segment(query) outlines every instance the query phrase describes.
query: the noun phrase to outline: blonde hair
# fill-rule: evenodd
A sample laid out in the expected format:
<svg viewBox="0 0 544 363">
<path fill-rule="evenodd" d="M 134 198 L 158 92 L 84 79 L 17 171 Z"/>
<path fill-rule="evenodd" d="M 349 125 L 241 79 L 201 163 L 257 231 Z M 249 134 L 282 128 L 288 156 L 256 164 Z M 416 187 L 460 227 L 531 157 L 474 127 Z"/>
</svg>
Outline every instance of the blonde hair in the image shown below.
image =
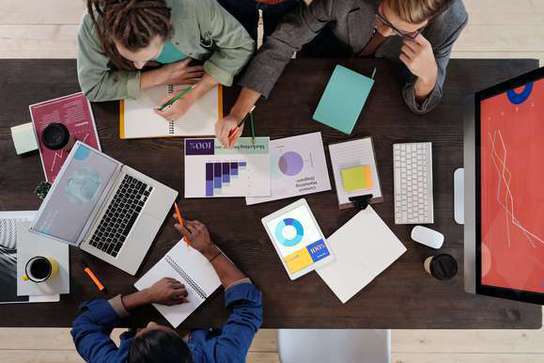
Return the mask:
<svg viewBox="0 0 544 363">
<path fill-rule="evenodd" d="M 418 24 L 430 19 L 440 12 L 447 0 L 382 0 L 386 5 L 399 16 L 402 20 L 412 24 Z"/>
</svg>

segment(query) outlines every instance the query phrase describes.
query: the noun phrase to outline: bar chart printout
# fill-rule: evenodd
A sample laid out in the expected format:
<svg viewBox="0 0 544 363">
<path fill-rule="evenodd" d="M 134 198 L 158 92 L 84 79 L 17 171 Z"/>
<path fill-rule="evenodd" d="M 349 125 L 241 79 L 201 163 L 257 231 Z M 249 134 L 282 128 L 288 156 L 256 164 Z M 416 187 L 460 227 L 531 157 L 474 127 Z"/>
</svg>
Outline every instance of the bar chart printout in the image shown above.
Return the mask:
<svg viewBox="0 0 544 363">
<path fill-rule="evenodd" d="M 232 197 L 255 196 L 265 196 L 270 195 L 270 170 L 269 137 L 256 138 L 254 144 L 251 138 L 240 138 L 236 145 L 231 149 L 227 149 L 214 139 L 186 139 L 185 144 L 185 197 L 190 198 Z"/>
<path fill-rule="evenodd" d="M 236 161 L 232 162 L 210 162 L 206 163 L 206 197 L 220 196 L 223 189 L 235 184 L 240 178 L 239 174 L 245 172 L 247 164 L 245 161 Z"/>
</svg>

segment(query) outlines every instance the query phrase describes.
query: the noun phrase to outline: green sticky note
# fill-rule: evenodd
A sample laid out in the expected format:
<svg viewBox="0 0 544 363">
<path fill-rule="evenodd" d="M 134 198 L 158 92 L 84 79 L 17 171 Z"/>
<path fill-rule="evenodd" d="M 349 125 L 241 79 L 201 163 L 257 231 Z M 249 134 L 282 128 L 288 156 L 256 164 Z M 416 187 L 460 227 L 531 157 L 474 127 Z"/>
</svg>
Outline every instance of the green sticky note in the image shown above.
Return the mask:
<svg viewBox="0 0 544 363">
<path fill-rule="evenodd" d="M 361 165 L 340 170 L 343 187 L 346 192 L 351 192 L 357 190 L 366 189 L 371 188 L 373 184 L 372 180 L 371 169 L 369 165 Z"/>
<path fill-rule="evenodd" d="M 327 85 L 316 110 L 313 116 L 314 120 L 336 129 L 346 134 L 351 134 L 359 116 L 374 84 L 374 80 L 360 74 L 340 65 L 337 65 Z"/>
</svg>

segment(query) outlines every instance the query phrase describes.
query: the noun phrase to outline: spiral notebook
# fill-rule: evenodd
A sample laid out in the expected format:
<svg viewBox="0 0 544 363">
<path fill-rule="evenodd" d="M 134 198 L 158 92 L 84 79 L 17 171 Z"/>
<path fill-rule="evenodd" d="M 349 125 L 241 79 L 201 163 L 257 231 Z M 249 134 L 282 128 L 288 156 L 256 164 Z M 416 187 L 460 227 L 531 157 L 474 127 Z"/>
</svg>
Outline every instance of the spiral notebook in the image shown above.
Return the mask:
<svg viewBox="0 0 544 363">
<path fill-rule="evenodd" d="M 168 96 L 174 97 L 177 93 L 181 92 L 185 86 L 177 86 L 170 85 L 156 87 L 143 91 L 138 99 L 128 99 L 120 101 L 120 139 L 190 136 L 206 136 L 215 134 L 215 123 L 223 115 L 222 86 L 217 86 L 201 98 L 180 118 L 174 121 L 168 121 L 155 113 L 154 108 L 159 105 L 164 98 Z"/>
<path fill-rule="evenodd" d="M 181 240 L 154 266 L 139 280 L 134 285 L 139 291 L 149 287 L 164 277 L 174 278 L 184 284 L 188 293 L 188 302 L 180 305 L 170 306 L 154 304 L 154 306 L 165 318 L 173 327 L 177 327 L 218 289 L 221 285 L 219 278 L 212 265 L 204 256 Z"/>
</svg>

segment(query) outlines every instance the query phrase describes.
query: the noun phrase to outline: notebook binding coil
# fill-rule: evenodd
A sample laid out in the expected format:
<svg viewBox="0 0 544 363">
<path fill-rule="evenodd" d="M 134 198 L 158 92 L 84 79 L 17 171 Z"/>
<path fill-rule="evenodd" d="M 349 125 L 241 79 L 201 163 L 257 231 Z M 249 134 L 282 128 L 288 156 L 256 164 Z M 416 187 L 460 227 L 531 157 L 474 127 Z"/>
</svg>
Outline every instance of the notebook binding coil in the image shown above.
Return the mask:
<svg viewBox="0 0 544 363">
<path fill-rule="evenodd" d="M 175 135 L 174 121 L 170 120 L 169 123 L 169 135 Z"/>
<path fill-rule="evenodd" d="M 175 270 L 176 270 L 183 279 L 192 289 L 192 290 L 204 300 L 206 300 L 208 296 L 198 284 L 184 271 L 182 267 L 177 264 L 171 257 L 167 255 L 165 261 Z"/>
</svg>

